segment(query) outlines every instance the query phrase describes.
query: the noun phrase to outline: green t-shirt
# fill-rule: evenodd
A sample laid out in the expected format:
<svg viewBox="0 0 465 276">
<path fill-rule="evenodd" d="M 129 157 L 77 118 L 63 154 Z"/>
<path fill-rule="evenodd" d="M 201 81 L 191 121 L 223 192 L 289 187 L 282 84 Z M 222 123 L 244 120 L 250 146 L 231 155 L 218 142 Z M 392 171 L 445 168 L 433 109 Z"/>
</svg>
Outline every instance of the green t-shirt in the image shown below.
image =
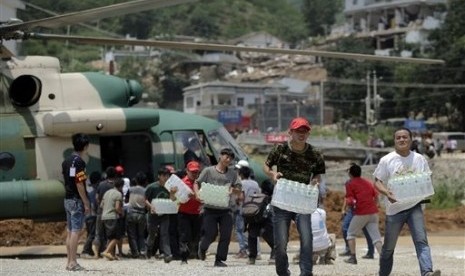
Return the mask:
<svg viewBox="0 0 465 276">
<path fill-rule="evenodd" d="M 159 181 L 157 181 L 147 186 L 145 193 L 145 195 L 146 199 L 150 202 L 154 199 L 158 198 L 163 199 L 168 199 L 170 198 L 170 194 L 168 190 L 163 186 L 160 185 Z"/>
<path fill-rule="evenodd" d="M 266 165 L 271 168 L 275 165 L 277 166 L 277 171 L 283 173 L 283 178 L 305 184 L 309 184 L 311 176 L 322 174 L 325 174 L 325 163 L 322 155 L 319 151 L 309 144 L 306 144 L 306 150 L 300 153 L 292 151 L 288 144 L 284 143 L 285 144 L 280 144 L 273 148 L 269 154 L 265 162 Z"/>
<path fill-rule="evenodd" d="M 122 200 L 123 202 L 122 194 L 121 192 L 115 189 L 109 189 L 104 195 L 102 201 L 102 220 L 104 220 L 117 219 L 118 217 L 115 206 L 116 206 L 116 202 L 120 201 L 120 206 L 122 206 Z"/>
</svg>

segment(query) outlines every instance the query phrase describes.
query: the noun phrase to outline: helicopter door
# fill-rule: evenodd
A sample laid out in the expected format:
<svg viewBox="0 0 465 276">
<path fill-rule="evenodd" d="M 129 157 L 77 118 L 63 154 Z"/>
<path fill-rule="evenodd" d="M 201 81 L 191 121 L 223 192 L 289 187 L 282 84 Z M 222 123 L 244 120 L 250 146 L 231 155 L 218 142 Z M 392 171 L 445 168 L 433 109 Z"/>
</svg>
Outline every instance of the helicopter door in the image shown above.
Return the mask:
<svg viewBox="0 0 465 276">
<path fill-rule="evenodd" d="M 109 166 L 113 166 L 122 165 L 124 168 L 124 172 L 125 176 L 131 179 L 135 176 L 137 172 L 141 171 L 149 175 L 152 171 L 151 167 L 152 157 L 151 139 L 147 134 L 139 133 L 137 134 L 127 134 L 115 136 L 104 136 L 100 137 L 101 158 L 102 166 L 102 170 L 104 170 Z"/>
</svg>

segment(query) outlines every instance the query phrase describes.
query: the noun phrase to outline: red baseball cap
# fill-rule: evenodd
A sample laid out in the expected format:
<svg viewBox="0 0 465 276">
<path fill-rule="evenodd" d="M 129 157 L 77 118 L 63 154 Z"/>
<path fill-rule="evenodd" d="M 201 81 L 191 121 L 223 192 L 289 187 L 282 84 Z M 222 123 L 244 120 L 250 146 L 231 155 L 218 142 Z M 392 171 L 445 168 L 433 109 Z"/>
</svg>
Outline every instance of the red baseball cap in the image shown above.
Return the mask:
<svg viewBox="0 0 465 276">
<path fill-rule="evenodd" d="M 124 174 L 124 170 L 123 166 L 119 165 L 118 164 L 115 168 L 116 172 L 119 174 Z"/>
<path fill-rule="evenodd" d="M 194 161 L 190 161 L 187 165 L 187 170 L 192 172 L 196 172 L 200 171 L 200 164 L 198 162 Z"/>
<path fill-rule="evenodd" d="M 297 117 L 292 120 L 290 124 L 290 130 L 295 130 L 301 128 L 306 128 L 307 130 L 311 130 L 311 125 L 308 120 L 302 117 Z"/>
</svg>

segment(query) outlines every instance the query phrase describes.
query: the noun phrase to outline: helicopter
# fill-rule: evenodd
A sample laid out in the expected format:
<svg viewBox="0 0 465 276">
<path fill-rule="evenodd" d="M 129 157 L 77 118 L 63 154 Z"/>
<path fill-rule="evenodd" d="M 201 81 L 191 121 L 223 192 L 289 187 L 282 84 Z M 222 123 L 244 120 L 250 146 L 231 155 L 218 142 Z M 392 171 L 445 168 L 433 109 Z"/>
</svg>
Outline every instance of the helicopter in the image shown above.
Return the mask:
<svg viewBox="0 0 465 276">
<path fill-rule="evenodd" d="M 125 176 L 132 177 L 140 170 L 150 176 L 162 166 L 170 165 L 180 171 L 186 166 L 183 155 L 188 146 L 194 149 L 203 166 L 214 165 L 222 148 L 229 147 L 234 151 L 237 160 L 248 160 L 258 181 L 264 181 L 266 177 L 260 165 L 249 158 L 221 123 L 212 119 L 171 110 L 133 107 L 141 101 L 143 89 L 139 82 L 95 72 L 62 73 L 58 58 L 47 56 L 33 56 L 15 57 L 4 46 L 0 44 L 0 115 L 0 219 L 24 218 L 38 220 L 59 220 L 64 218 L 64 186 L 62 182 L 61 161 L 72 152 L 71 136 L 78 132 L 89 134 L 91 140 L 86 161 L 88 173 L 95 171 L 102 172 L 106 167 L 120 165 L 125 168 Z M 196 2 L 195 0 L 138 0 L 25 22 L 16 20 L 0 24 L 0 41 L 26 39 L 63 40 L 84 43 L 112 45 L 138 45 L 181 50 L 206 50 L 258 52 L 276 54 L 311 55 L 332 58 L 437 64 L 443 62 L 438 60 L 402 58 L 307 50 L 244 47 L 232 45 L 192 43 L 154 40 L 133 40 L 45 34 L 31 32 L 35 27 L 53 28 L 85 21 L 136 12 L 149 9 Z"/>
</svg>

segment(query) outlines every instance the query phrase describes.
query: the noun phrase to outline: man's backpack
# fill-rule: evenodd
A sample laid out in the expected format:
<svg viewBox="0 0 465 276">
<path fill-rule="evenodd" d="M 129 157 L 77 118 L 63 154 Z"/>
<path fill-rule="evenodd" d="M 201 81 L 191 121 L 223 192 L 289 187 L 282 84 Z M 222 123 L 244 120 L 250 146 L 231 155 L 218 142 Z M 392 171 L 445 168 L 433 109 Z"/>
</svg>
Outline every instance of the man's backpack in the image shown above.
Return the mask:
<svg viewBox="0 0 465 276">
<path fill-rule="evenodd" d="M 243 203 L 242 208 L 242 215 L 246 223 L 260 223 L 264 221 L 269 215 L 269 208 L 268 206 L 270 202 L 270 197 L 262 193 L 257 193 L 247 196 Z"/>
</svg>

